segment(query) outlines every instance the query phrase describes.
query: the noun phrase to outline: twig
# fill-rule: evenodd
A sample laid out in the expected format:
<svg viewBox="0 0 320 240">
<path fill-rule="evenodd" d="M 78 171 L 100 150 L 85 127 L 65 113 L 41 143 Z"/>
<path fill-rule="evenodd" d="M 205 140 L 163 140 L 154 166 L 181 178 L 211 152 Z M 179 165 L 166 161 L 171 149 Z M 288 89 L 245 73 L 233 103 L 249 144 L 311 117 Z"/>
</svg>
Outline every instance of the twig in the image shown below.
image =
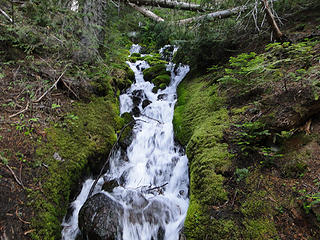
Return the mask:
<svg viewBox="0 0 320 240">
<path fill-rule="evenodd" d="M 112 155 L 115 149 L 118 144 L 122 134 L 126 128 L 134 123 L 135 123 L 136 120 L 132 120 L 122 128 L 118 136 L 117 140 L 113 145 L 105 162 L 101 169 L 99 174 L 96 178 L 90 189 L 89 193 L 87 198 L 90 198 L 97 183 L 99 179 L 103 174 L 104 170 Z"/>
<path fill-rule="evenodd" d="M 30 224 L 30 222 L 24 220 L 19 216 L 18 212 L 18 208 L 17 206 L 15 213 L 18 219 L 22 222 L 26 224 Z"/>
<path fill-rule="evenodd" d="M 154 187 L 146 190 L 147 192 L 150 191 L 154 190 L 159 189 L 169 184 L 167 183 L 164 184 L 160 186 Z"/>
<path fill-rule="evenodd" d="M 4 15 L 7 19 L 8 20 L 12 23 L 13 23 L 13 21 L 5 11 L 0 8 L 0 13 L 1 11 L 2 15 Z"/>
<path fill-rule="evenodd" d="M 15 117 L 16 116 L 22 113 L 23 113 L 28 110 L 30 102 L 28 102 L 25 108 L 25 109 L 22 110 L 16 113 L 9 116 L 9 118 Z"/>
<path fill-rule="evenodd" d="M 17 183 L 24 188 L 25 188 L 21 180 L 20 178 L 20 181 L 12 169 L 9 165 L 6 165 L 8 169 L 9 169 Z"/>
<path fill-rule="evenodd" d="M 26 235 L 35 231 L 35 229 L 30 229 L 32 230 L 29 230 L 25 232 L 24 231 L 24 235 Z"/>
<path fill-rule="evenodd" d="M 233 207 L 234 205 L 235 199 L 238 191 L 236 190 L 233 197 L 231 206 Z"/>
<path fill-rule="evenodd" d="M 33 102 L 36 103 L 37 103 L 41 101 L 43 97 L 47 95 L 54 87 L 56 87 L 57 84 L 60 80 L 66 71 L 65 69 L 63 72 L 51 87 L 40 97 L 35 101 Z"/>
<path fill-rule="evenodd" d="M 76 93 L 72 90 L 70 86 L 68 86 L 68 84 L 64 81 L 62 79 L 62 82 L 69 91 L 79 100 L 80 100 L 80 99 Z"/>
<path fill-rule="evenodd" d="M 142 113 L 140 115 L 152 120 L 156 121 L 160 124 L 164 124 L 164 123 L 154 118 L 148 116 Z"/>
</svg>

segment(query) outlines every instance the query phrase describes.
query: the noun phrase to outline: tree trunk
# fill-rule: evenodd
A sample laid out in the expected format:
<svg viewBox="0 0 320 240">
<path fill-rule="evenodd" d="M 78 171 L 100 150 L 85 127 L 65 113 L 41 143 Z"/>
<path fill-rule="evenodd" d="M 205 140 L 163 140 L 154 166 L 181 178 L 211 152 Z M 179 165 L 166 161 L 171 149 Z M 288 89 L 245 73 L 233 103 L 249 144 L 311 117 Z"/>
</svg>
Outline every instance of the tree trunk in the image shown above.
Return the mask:
<svg viewBox="0 0 320 240">
<path fill-rule="evenodd" d="M 130 0 L 130 2 L 135 4 L 139 6 L 152 6 L 156 7 L 167 8 L 193 11 L 197 11 L 201 12 L 213 10 L 213 8 L 201 6 L 201 5 L 183 2 L 174 1 L 166 0 Z"/>
<path fill-rule="evenodd" d="M 106 0 L 84 0 L 80 6 L 79 10 L 83 15 L 83 24 L 81 40 L 81 48 L 75 55 L 76 61 L 81 62 L 94 62 L 99 56 L 99 49 L 103 44 L 105 36 L 105 32 L 104 29 L 107 21 L 106 14 L 107 3 Z"/>
</svg>

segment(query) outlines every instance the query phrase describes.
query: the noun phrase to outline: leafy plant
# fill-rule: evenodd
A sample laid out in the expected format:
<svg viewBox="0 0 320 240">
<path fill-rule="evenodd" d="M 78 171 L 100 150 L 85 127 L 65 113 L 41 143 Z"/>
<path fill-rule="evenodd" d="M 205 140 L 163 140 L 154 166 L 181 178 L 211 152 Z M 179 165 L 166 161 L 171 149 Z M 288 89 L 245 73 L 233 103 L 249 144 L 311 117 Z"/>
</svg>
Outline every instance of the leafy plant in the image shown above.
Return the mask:
<svg viewBox="0 0 320 240">
<path fill-rule="evenodd" d="M 249 174 L 249 170 L 247 168 L 243 168 L 241 169 L 237 168 L 235 172 L 236 177 L 237 175 L 236 181 L 239 182 L 245 179 L 246 179 Z"/>
</svg>

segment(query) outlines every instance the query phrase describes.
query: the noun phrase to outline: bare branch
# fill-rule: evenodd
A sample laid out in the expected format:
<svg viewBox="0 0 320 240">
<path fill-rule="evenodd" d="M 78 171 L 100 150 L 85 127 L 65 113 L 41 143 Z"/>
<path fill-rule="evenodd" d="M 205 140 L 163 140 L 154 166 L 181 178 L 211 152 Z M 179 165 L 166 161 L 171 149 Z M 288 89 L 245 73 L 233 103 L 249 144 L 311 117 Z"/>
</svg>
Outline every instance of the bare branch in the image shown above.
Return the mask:
<svg viewBox="0 0 320 240">
<path fill-rule="evenodd" d="M 268 3 L 268 0 L 261 0 L 264 6 L 265 11 L 267 18 L 267 20 L 270 25 L 275 36 L 275 39 L 279 41 L 282 41 L 285 36 L 283 34 L 280 30 L 275 20 L 274 15 L 273 15 Z"/>
<path fill-rule="evenodd" d="M 1 12 L 3 16 L 5 16 L 7 20 L 9 20 L 12 24 L 13 22 L 12 18 L 10 18 L 8 14 L 3 10 L 0 8 L 0 12 Z"/>
<path fill-rule="evenodd" d="M 157 22 L 164 22 L 164 19 L 155 14 L 149 10 L 145 8 L 137 6 L 137 5 L 132 3 L 128 3 L 130 6 L 145 16 L 152 19 L 153 20 Z"/>
<path fill-rule="evenodd" d="M 183 25 L 191 23 L 191 22 L 205 20 L 205 19 L 212 20 L 217 18 L 222 19 L 222 18 L 226 18 L 244 11 L 248 9 L 247 5 L 234 8 L 220 11 L 215 12 L 200 16 L 189 18 L 177 21 L 176 23 L 179 25 Z"/>
<path fill-rule="evenodd" d="M 51 91 L 54 87 L 56 87 L 57 84 L 60 80 L 66 71 L 65 69 L 64 71 L 55 82 L 44 94 L 35 101 L 33 102 L 36 103 L 40 102 L 43 97 L 46 96 L 47 93 Z"/>
<path fill-rule="evenodd" d="M 205 7 L 201 5 L 184 2 L 175 1 L 165 0 L 131 0 L 129 1 L 139 6 L 151 6 L 164 8 L 168 8 L 182 10 L 196 11 L 200 12 L 211 11 L 215 9 L 211 7 Z"/>
<path fill-rule="evenodd" d="M 11 118 L 23 113 L 28 110 L 29 106 L 30 103 L 28 102 L 25 108 L 25 109 L 22 110 L 14 114 L 9 116 L 9 118 Z"/>
<path fill-rule="evenodd" d="M 21 180 L 21 179 L 18 178 L 12 169 L 9 165 L 6 165 L 6 166 L 9 170 L 18 184 L 23 188 L 25 188 Z"/>
</svg>

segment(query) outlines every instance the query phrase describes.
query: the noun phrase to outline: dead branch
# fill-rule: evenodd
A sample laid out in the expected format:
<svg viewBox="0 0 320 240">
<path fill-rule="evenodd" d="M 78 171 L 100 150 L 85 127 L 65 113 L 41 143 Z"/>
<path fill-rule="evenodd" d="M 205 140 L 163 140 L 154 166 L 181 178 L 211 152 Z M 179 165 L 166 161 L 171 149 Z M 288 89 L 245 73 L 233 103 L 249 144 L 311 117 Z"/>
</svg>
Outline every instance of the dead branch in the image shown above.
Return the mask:
<svg viewBox="0 0 320 240">
<path fill-rule="evenodd" d="M 22 219 L 19 215 L 18 211 L 18 207 L 17 206 L 15 213 L 18 219 L 22 222 L 26 224 L 31 224 L 31 222 L 26 221 Z"/>
<path fill-rule="evenodd" d="M 66 71 L 65 69 L 63 72 L 51 87 L 40 97 L 36 100 L 35 99 L 34 103 L 37 103 L 41 101 L 43 97 L 47 95 L 54 87 L 56 87 L 57 84 L 60 80 Z"/>
<path fill-rule="evenodd" d="M 12 17 L 11 19 L 8 14 L 3 10 L 0 8 L 0 11 L 5 18 L 12 23 L 13 23 Z"/>
<path fill-rule="evenodd" d="M 151 188 L 150 188 L 146 190 L 147 192 L 160 189 L 169 184 L 167 183 L 164 184 L 160 186 L 158 186 Z"/>
<path fill-rule="evenodd" d="M 28 110 L 30 103 L 31 102 L 28 102 L 25 108 L 25 109 L 22 110 L 16 113 L 9 116 L 9 118 L 11 118 L 23 113 Z"/>
<path fill-rule="evenodd" d="M 29 230 L 25 232 L 24 231 L 24 235 L 26 235 L 35 231 L 35 229 L 30 229 L 32 230 Z"/>
<path fill-rule="evenodd" d="M 155 14 L 149 10 L 145 8 L 137 6 L 137 5 L 132 3 L 128 3 L 130 6 L 145 16 L 152 19 L 153 20 L 157 22 L 164 22 L 164 19 Z"/>
<path fill-rule="evenodd" d="M 261 0 L 264 6 L 265 11 L 267 18 L 267 20 L 269 24 L 271 26 L 272 32 L 274 33 L 276 41 L 283 41 L 285 38 L 284 34 L 281 32 L 275 20 L 273 13 L 272 13 L 268 3 L 268 0 Z"/>
<path fill-rule="evenodd" d="M 150 6 L 157 7 L 174 9 L 183 10 L 195 11 L 200 12 L 211 11 L 214 9 L 211 7 L 205 7 L 198 4 L 194 4 L 185 2 L 174 1 L 166 0 L 130 0 L 130 2 L 135 4 L 139 6 Z"/>
<path fill-rule="evenodd" d="M 79 100 L 81 99 L 78 97 L 78 96 L 71 88 L 66 82 L 62 80 L 62 82 L 67 89 Z"/>
<path fill-rule="evenodd" d="M 11 173 L 18 184 L 23 188 L 25 188 L 21 180 L 21 179 L 18 178 L 10 166 L 6 164 L 7 167 Z"/>
<path fill-rule="evenodd" d="M 205 15 L 199 16 L 194 17 L 181 20 L 174 22 L 173 23 L 173 24 L 184 25 L 197 21 L 208 20 L 212 20 L 217 18 L 222 19 L 222 18 L 226 18 L 244 11 L 248 9 L 248 6 L 239 6 L 241 7 L 237 7 L 230 9 L 224 10 L 211 13 Z"/>
<path fill-rule="evenodd" d="M 159 123 L 160 124 L 164 124 L 164 123 L 154 118 L 153 118 L 141 113 L 140 115 L 145 117 L 151 120 L 153 120 Z"/>
</svg>

